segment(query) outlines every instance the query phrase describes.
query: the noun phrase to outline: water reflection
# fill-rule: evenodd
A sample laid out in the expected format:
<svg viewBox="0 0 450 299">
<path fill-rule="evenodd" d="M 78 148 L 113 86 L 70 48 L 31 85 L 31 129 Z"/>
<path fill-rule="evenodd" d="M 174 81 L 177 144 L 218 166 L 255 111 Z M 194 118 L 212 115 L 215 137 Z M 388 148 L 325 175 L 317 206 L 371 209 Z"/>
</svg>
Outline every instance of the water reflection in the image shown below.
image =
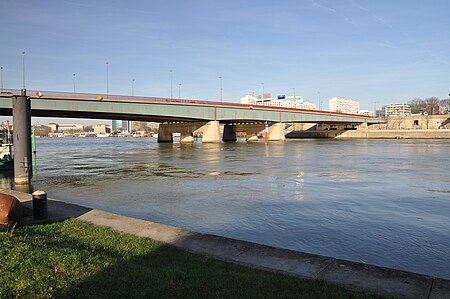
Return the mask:
<svg viewBox="0 0 450 299">
<path fill-rule="evenodd" d="M 284 248 L 293 249 L 450 278 L 450 269 L 446 268 L 450 238 L 448 233 L 450 205 L 449 199 L 450 179 L 444 172 L 443 165 L 450 165 L 450 142 L 445 140 L 436 141 L 420 140 L 365 140 L 343 141 L 317 140 L 277 143 L 165 144 L 157 144 L 154 139 L 111 138 L 107 139 L 42 139 L 38 139 L 37 174 L 32 181 L 35 187 L 47 191 L 49 196 L 91 207 L 182 227 L 200 232 L 216 234 Z M 2 186 L 12 185 L 10 180 L 0 178 Z"/>
</svg>

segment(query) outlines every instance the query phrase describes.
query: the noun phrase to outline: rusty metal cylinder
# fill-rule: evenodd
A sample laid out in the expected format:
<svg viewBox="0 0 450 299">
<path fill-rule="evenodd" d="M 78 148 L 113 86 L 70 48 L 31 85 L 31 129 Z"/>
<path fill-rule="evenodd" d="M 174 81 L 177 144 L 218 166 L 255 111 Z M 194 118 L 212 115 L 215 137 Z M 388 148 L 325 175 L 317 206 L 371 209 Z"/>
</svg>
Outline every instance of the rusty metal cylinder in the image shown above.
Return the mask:
<svg viewBox="0 0 450 299">
<path fill-rule="evenodd" d="M 46 219 L 48 215 L 47 202 L 47 193 L 44 191 L 36 191 L 32 193 L 33 203 L 33 209 L 34 219 Z"/>
</svg>

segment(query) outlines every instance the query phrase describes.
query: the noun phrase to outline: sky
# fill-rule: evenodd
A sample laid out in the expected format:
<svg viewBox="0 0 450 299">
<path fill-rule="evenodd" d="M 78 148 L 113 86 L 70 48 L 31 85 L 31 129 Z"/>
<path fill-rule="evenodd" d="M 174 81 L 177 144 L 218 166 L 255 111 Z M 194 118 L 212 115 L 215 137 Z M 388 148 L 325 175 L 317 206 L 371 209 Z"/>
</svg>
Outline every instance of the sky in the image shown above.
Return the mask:
<svg viewBox="0 0 450 299">
<path fill-rule="evenodd" d="M 425 98 L 433 96 L 446 99 L 450 91 L 450 0 L 404 0 L 381 1 L 364 0 L 226 1 L 206 0 L 162 1 L 74 0 L 0 0 L 0 64 L 3 68 L 3 88 L 19 89 L 22 85 L 22 52 L 24 51 L 26 87 L 35 90 L 74 91 L 74 73 L 76 92 L 106 93 L 107 61 L 109 78 L 109 94 L 131 95 L 134 78 L 134 95 L 171 98 L 171 74 L 173 97 L 216 101 L 220 99 L 220 84 L 222 80 L 224 102 L 237 102 L 246 94 L 261 94 L 264 82 L 264 90 L 275 95 L 301 95 L 308 101 L 318 105 L 319 94 L 323 108 L 327 108 L 328 98 L 339 96 L 359 100 L 362 109 L 373 110 L 375 106 L 393 103 L 404 103 L 416 97 Z M 47 119 L 37 119 L 33 122 L 48 123 Z"/>
</svg>

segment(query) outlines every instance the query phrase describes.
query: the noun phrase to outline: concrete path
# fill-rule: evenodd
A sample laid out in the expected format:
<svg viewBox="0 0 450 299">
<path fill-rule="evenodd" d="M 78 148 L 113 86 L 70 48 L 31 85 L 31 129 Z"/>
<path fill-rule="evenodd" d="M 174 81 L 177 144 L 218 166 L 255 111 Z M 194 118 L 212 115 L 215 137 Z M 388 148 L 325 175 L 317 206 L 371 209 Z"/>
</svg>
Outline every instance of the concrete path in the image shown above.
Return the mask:
<svg viewBox="0 0 450 299">
<path fill-rule="evenodd" d="M 450 280 L 446 280 L 418 274 L 327 257 L 271 247 L 217 236 L 198 233 L 175 227 L 127 217 L 103 211 L 81 207 L 55 200 L 48 200 L 49 219 L 37 223 L 56 221 L 71 218 L 76 218 L 97 225 L 106 226 L 118 231 L 167 243 L 188 251 L 251 267 L 288 274 L 308 279 L 317 279 L 340 285 L 350 289 L 397 298 L 430 298 L 434 299 L 443 298 L 450 298 Z M 25 206 L 32 207 L 31 195 L 8 190 L 0 190 L 0 192 L 16 196 Z M 24 218 L 23 223 L 27 224 L 36 223 L 31 216 Z"/>
</svg>

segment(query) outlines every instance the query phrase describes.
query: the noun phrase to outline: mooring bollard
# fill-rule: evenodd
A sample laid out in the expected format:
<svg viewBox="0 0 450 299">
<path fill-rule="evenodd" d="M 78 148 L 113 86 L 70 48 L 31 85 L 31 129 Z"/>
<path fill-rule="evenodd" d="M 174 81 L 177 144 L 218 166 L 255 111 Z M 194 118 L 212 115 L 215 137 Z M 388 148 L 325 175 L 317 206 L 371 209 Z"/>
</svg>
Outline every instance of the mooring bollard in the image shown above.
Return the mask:
<svg viewBox="0 0 450 299">
<path fill-rule="evenodd" d="M 32 193 L 33 203 L 33 209 L 34 219 L 46 219 L 48 215 L 47 204 L 47 193 L 44 191 L 36 191 Z"/>
</svg>

